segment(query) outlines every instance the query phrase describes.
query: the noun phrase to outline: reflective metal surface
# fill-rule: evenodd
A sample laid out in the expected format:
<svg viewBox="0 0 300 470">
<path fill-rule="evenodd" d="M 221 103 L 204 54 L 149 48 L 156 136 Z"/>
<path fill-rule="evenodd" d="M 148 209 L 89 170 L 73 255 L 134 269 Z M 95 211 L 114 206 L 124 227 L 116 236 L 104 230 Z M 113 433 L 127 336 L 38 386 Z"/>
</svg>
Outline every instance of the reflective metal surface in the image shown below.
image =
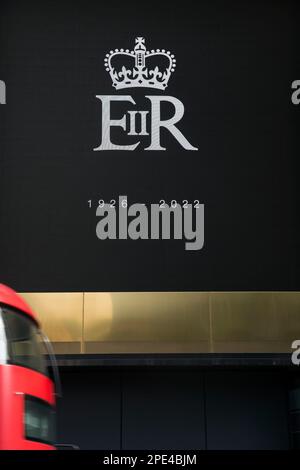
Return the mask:
<svg viewBox="0 0 300 470">
<path fill-rule="evenodd" d="M 99 293 L 22 293 L 24 297 L 37 313 L 44 329 L 52 342 L 57 353 L 119 353 L 198 352 L 289 352 L 292 341 L 300 338 L 300 292 L 123 292 Z"/>
</svg>

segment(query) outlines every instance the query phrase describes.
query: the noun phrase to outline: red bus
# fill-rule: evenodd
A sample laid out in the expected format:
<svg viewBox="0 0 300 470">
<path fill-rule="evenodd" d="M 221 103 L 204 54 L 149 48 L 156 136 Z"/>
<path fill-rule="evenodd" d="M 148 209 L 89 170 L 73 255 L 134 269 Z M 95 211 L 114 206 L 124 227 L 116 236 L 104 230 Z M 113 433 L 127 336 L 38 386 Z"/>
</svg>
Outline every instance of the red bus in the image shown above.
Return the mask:
<svg viewBox="0 0 300 470">
<path fill-rule="evenodd" d="M 55 385 L 48 372 L 46 352 L 51 359 L 52 356 L 47 339 L 41 332 L 37 318 L 33 311 L 16 292 L 0 283 L 0 450 L 50 450 L 55 449 Z M 57 376 L 57 371 L 54 366 L 54 380 Z"/>
</svg>

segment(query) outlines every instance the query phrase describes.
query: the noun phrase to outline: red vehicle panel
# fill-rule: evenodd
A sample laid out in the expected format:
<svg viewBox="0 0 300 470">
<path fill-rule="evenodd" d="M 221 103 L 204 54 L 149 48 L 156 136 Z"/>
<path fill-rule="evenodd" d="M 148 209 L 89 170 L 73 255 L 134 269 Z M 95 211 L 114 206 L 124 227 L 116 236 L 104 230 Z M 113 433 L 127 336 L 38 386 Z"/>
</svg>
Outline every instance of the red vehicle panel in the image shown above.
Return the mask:
<svg viewBox="0 0 300 470">
<path fill-rule="evenodd" d="M 55 448 L 51 445 L 40 442 L 36 442 L 26 439 L 24 418 L 25 416 L 25 396 L 37 397 L 53 406 L 55 405 L 53 382 L 47 377 L 35 371 L 22 367 L 11 365 L 2 365 L 0 368 L 0 410 L 1 417 L 0 424 L 0 449 L 15 450 L 51 450 Z"/>
<path fill-rule="evenodd" d="M 53 381 L 49 379 L 45 356 L 42 352 L 43 338 L 40 334 L 38 322 L 34 313 L 21 297 L 11 289 L 0 284 L 0 450 L 55 450 L 54 441 L 55 388 Z"/>
<path fill-rule="evenodd" d="M 2 303 L 15 308 L 30 316 L 37 324 L 38 322 L 37 317 L 29 305 L 25 302 L 21 296 L 17 294 L 14 290 L 3 284 L 0 284 L 0 304 Z"/>
</svg>

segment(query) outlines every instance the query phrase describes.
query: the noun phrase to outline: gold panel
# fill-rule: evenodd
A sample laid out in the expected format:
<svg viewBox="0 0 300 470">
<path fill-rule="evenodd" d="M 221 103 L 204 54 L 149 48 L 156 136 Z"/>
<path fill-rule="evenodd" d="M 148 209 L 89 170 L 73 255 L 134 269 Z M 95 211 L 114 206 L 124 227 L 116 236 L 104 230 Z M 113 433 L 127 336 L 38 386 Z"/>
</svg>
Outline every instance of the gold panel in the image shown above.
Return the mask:
<svg viewBox="0 0 300 470">
<path fill-rule="evenodd" d="M 172 350 L 178 351 L 182 349 L 190 351 L 189 344 L 193 344 L 192 349 L 198 346 L 199 350 L 208 350 L 210 338 L 209 319 L 209 299 L 207 293 L 184 293 L 176 292 L 168 293 L 150 292 L 128 292 L 124 293 L 84 293 L 84 317 L 85 321 L 84 336 L 86 352 L 107 352 L 117 348 L 117 352 L 129 351 L 134 352 L 164 352 Z M 180 347 L 181 342 L 185 344 Z"/>
<path fill-rule="evenodd" d="M 137 353 L 172 352 L 176 353 L 199 352 L 289 352 L 293 340 L 300 339 L 300 292 L 122 292 L 104 293 L 28 293 L 22 294 L 39 316 L 44 330 L 51 340 L 57 353 Z"/>
<path fill-rule="evenodd" d="M 219 292 L 211 294 L 212 328 L 213 351 L 220 352 L 288 352 L 294 339 L 300 337 L 300 293 L 249 292 Z"/>
<path fill-rule="evenodd" d="M 41 323 L 42 327 L 44 331 L 52 342 L 55 347 L 58 342 L 59 344 L 54 348 L 57 352 L 61 352 L 61 346 L 65 345 L 62 352 L 81 352 L 83 320 L 83 293 L 23 293 L 21 294 L 37 314 Z"/>
<path fill-rule="evenodd" d="M 300 339 L 300 292 L 278 292 L 274 294 L 274 302 L 275 306 L 276 320 L 275 320 L 278 325 L 278 331 L 277 333 L 279 338 L 284 341 L 288 341 L 289 345 L 295 339 Z"/>
<path fill-rule="evenodd" d="M 214 341 L 256 341 L 261 339 L 266 340 L 271 340 L 277 338 L 277 333 L 278 325 L 276 321 L 276 316 L 272 293 L 264 292 L 246 293 L 248 292 L 217 292 L 211 294 L 212 321 L 213 329 L 213 337 Z"/>
</svg>

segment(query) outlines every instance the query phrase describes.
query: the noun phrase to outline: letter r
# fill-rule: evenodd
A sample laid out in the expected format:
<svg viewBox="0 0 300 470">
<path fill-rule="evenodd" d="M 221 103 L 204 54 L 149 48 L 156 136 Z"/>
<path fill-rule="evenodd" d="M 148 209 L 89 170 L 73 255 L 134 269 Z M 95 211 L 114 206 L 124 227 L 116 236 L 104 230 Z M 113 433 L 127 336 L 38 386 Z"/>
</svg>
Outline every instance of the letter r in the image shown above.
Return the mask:
<svg viewBox="0 0 300 470">
<path fill-rule="evenodd" d="M 184 106 L 182 102 L 176 98 L 171 96 L 145 96 L 150 100 L 152 105 L 151 122 L 151 143 L 149 147 L 145 148 L 145 150 L 167 150 L 160 145 L 160 128 L 164 127 L 169 130 L 169 131 L 181 145 L 184 149 L 189 150 L 198 150 L 197 148 L 191 145 L 181 132 L 175 125 L 180 121 L 184 114 Z M 161 120 L 161 102 L 164 101 L 169 102 L 174 105 L 175 111 L 174 116 L 167 120 Z"/>
</svg>

